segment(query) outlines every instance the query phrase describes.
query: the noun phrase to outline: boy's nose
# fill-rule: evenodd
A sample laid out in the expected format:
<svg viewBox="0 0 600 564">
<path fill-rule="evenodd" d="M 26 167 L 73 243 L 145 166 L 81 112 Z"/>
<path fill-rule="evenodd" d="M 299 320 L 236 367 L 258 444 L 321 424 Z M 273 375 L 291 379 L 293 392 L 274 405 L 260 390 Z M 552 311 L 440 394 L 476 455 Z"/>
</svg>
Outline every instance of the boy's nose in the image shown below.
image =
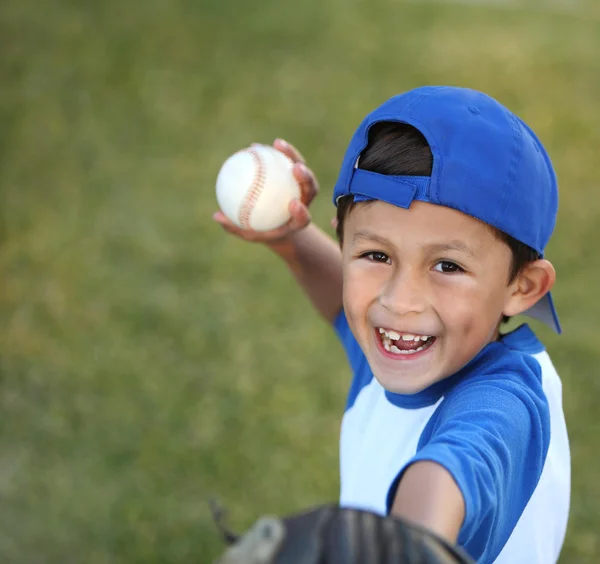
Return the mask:
<svg viewBox="0 0 600 564">
<path fill-rule="evenodd" d="M 417 276 L 409 271 L 399 272 L 392 276 L 382 290 L 379 299 L 380 305 L 395 315 L 401 316 L 413 313 L 420 313 L 424 312 L 426 307 L 425 290 L 423 286 L 423 281 Z"/>
</svg>

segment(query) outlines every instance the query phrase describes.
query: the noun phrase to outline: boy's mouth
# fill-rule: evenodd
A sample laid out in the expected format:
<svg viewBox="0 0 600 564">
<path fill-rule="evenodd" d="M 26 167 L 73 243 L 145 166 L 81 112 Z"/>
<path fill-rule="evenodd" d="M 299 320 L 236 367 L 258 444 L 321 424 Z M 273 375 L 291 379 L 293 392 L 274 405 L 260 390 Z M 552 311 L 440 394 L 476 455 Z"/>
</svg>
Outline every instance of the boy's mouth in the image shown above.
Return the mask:
<svg viewBox="0 0 600 564">
<path fill-rule="evenodd" d="M 412 355 L 422 351 L 430 347 L 435 341 L 436 337 L 427 335 L 423 335 L 404 333 L 400 333 L 394 330 L 378 327 L 376 332 L 384 349 L 388 352 L 397 355 Z"/>
</svg>

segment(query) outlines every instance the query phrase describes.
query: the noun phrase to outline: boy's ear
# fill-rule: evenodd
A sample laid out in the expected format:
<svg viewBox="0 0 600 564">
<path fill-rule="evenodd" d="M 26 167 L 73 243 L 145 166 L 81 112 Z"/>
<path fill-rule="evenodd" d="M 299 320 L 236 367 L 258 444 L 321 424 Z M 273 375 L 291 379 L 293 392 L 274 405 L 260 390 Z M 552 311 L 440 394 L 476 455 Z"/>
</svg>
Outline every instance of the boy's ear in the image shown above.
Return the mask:
<svg viewBox="0 0 600 564">
<path fill-rule="evenodd" d="M 543 296 L 549 292 L 555 283 L 556 273 L 552 263 L 544 259 L 539 259 L 526 264 L 517 277 L 510 285 L 510 291 L 509 296 L 503 311 L 504 315 L 511 317 L 519 314 L 527 310 L 540 300 Z"/>
</svg>

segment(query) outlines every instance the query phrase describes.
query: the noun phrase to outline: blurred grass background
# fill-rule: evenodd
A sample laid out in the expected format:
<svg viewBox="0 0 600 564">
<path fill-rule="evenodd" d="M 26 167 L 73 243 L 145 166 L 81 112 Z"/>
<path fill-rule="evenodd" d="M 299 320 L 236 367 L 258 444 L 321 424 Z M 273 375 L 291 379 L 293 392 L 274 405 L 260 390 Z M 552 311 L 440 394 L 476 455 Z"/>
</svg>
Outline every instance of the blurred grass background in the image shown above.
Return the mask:
<svg viewBox="0 0 600 564">
<path fill-rule="evenodd" d="M 350 374 L 333 332 L 310 310 L 285 269 L 265 249 L 228 238 L 209 218 L 215 209 L 214 182 L 221 162 L 232 152 L 254 141 L 269 143 L 280 135 L 298 145 L 321 180 L 322 193 L 314 205 L 314 220 L 326 227 L 332 214 L 331 191 L 348 138 L 365 114 L 392 94 L 423 84 L 452 84 L 478 88 L 498 98 L 531 123 L 552 153 L 562 186 L 558 230 L 548 252 L 559 273 L 555 294 L 565 333 L 558 339 L 538 325 L 562 376 L 573 456 L 572 512 L 562 562 L 600 562 L 600 487 L 597 470 L 600 334 L 599 180 L 597 152 L 600 145 L 600 10 L 596 1 L 480 2 L 361 0 L 305 0 L 301 2 L 222 0 L 104 0 L 6 0 L 0 4 L 0 337 L 0 563 L 208 563 L 222 550 L 205 503 L 214 494 L 231 510 L 231 526 L 242 530 L 260 514 L 289 512 L 338 498 L 338 431 Z"/>
</svg>

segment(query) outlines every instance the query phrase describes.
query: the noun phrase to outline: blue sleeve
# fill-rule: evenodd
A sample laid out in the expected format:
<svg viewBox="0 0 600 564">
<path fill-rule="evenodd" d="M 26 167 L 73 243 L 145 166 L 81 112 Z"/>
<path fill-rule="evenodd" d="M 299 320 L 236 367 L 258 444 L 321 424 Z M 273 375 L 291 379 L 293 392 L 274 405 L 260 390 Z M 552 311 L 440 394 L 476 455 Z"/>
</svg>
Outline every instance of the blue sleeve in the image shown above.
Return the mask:
<svg viewBox="0 0 600 564">
<path fill-rule="evenodd" d="M 335 331 L 339 339 L 344 343 L 350 337 L 351 333 L 347 320 L 344 309 L 342 308 L 334 320 L 333 325 Z"/>
<path fill-rule="evenodd" d="M 353 404 L 361 389 L 367 385 L 373 377 L 364 354 L 353 334 L 349 326 L 344 310 L 342 309 L 334 321 L 333 325 L 337 335 L 343 346 L 351 368 L 353 373 L 353 377 L 347 400 L 346 409 L 349 409 Z"/>
<path fill-rule="evenodd" d="M 461 490 L 465 503 L 465 518 L 457 541 L 479 562 L 493 562 L 508 539 L 538 483 L 543 467 L 550 441 L 550 419 L 548 405 L 539 380 L 529 386 L 512 379 L 492 381 L 473 383 L 465 388 L 452 391 L 428 423 L 421 436 L 415 457 L 408 463 L 393 484 L 388 496 L 389 509 L 403 471 L 412 463 L 423 460 L 436 462 L 448 470 Z"/>
<path fill-rule="evenodd" d="M 363 365 L 365 361 L 364 355 L 349 326 L 344 310 L 342 309 L 334 321 L 333 325 L 336 333 L 342 344 L 353 372 L 357 372 Z"/>
</svg>

